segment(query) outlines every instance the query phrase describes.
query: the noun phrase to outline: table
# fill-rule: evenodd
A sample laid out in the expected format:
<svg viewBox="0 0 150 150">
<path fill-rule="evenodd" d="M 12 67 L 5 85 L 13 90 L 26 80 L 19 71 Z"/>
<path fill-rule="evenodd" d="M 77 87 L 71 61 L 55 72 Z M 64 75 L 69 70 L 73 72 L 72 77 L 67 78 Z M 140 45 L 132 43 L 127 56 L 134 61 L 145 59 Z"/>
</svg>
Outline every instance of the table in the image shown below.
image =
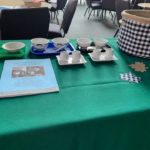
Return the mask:
<svg viewBox="0 0 150 150">
<path fill-rule="evenodd" d="M 71 66 L 65 67 L 59 66 L 55 58 L 51 58 L 54 70 L 60 89 L 60 93 L 53 93 L 30 96 L 10 98 L 0 100 L 0 150 L 58 150 L 137 150 L 150 150 L 150 144 L 149 142 L 150 136 L 150 74 L 149 70 L 145 73 L 139 73 L 132 70 L 128 65 L 136 61 L 143 62 L 150 68 L 150 60 L 129 56 L 118 49 L 115 39 L 110 39 L 109 43 L 115 50 L 115 54 L 119 60 L 115 62 L 93 63 L 90 59 L 88 55 L 84 55 L 87 62 L 85 65 L 77 66 Z M 125 73 L 130 72 L 142 77 L 142 82 L 139 84 L 130 83 L 120 80 L 120 73 Z M 3 62 L 1 59 L 0 64 L 0 73 L 2 70 Z M 29 41 L 24 41 L 27 45 L 27 49 L 29 49 L 30 45 Z M 71 42 L 75 45 L 75 39 Z M 26 58 L 28 57 L 26 53 Z"/>
<path fill-rule="evenodd" d="M 19 7 L 17 6 L 22 7 L 46 7 L 51 8 L 51 4 L 46 2 L 36 3 L 29 2 L 25 2 L 22 0 L 0 0 L 0 6 L 8 6 Z"/>
<path fill-rule="evenodd" d="M 139 3 L 138 6 L 145 9 L 150 9 L 150 3 Z"/>
</svg>

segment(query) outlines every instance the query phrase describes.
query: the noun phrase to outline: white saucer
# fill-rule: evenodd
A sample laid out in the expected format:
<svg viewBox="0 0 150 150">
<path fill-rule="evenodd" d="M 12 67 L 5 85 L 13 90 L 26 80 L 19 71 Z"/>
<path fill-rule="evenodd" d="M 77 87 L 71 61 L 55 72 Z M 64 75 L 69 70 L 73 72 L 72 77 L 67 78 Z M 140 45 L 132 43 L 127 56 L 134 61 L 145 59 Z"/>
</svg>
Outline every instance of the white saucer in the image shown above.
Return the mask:
<svg viewBox="0 0 150 150">
<path fill-rule="evenodd" d="M 92 61 L 96 62 L 100 62 L 111 61 L 119 60 L 118 59 L 114 54 L 111 59 L 105 59 L 105 52 L 103 55 L 103 53 L 98 57 L 100 58 L 94 58 L 92 55 L 92 53 L 88 53 L 90 57 L 92 60 Z"/>
<path fill-rule="evenodd" d="M 72 61 L 73 59 L 72 60 L 72 55 L 69 55 L 68 61 L 62 61 L 61 62 L 60 57 L 58 54 L 56 57 L 59 65 L 74 65 L 85 64 L 87 62 L 83 56 L 81 54 L 81 57 L 79 61 L 77 62 Z"/>
</svg>

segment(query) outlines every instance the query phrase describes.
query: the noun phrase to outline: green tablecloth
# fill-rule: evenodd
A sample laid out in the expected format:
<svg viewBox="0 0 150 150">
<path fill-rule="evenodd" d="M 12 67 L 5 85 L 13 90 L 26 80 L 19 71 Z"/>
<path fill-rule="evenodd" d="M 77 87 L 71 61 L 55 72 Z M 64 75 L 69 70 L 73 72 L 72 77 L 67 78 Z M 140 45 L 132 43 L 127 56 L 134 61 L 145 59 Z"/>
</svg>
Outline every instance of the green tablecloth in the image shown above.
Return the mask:
<svg viewBox="0 0 150 150">
<path fill-rule="evenodd" d="M 10 98 L 0 100 L 0 150 L 150 150 L 150 142 L 149 144 L 150 136 L 150 73 L 149 68 L 146 73 L 138 73 L 131 69 L 128 65 L 137 61 L 145 63 L 150 69 L 150 60 L 147 60 L 135 57 L 129 56 L 119 50 L 116 43 L 115 39 L 110 39 L 109 43 L 115 50 L 115 54 L 119 60 L 114 62 L 94 63 L 90 60 L 89 55 L 84 55 L 87 62 L 85 65 L 77 66 L 59 66 L 55 58 L 51 58 L 54 70 L 60 89 L 60 93 L 53 93 L 30 96 Z M 125 73 L 127 72 L 131 72 L 142 78 L 142 82 L 139 84 L 126 82 L 120 79 L 120 73 Z M 0 73 L 2 70 L 3 62 L 1 59 L 0 64 Z M 24 41 L 27 45 L 29 50 L 30 45 L 29 41 Z"/>
</svg>

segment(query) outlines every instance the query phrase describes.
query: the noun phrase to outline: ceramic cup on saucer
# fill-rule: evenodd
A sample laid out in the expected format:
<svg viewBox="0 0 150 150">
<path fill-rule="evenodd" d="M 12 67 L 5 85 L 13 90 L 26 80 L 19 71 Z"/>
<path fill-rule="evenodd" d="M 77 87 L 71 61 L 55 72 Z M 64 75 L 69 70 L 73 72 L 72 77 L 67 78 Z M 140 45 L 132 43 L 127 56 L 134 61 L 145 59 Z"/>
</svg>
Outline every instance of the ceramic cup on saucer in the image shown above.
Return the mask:
<svg viewBox="0 0 150 150">
<path fill-rule="evenodd" d="M 105 59 L 108 60 L 112 60 L 113 58 L 113 50 L 109 49 L 107 51 L 106 49 L 105 55 Z"/>
<path fill-rule="evenodd" d="M 67 62 L 69 57 L 69 56 L 68 52 L 64 51 L 61 51 L 60 54 L 60 61 L 65 62 Z"/>
<path fill-rule="evenodd" d="M 81 54 L 80 51 L 73 51 L 72 54 L 72 62 L 77 63 L 75 62 L 79 62 L 81 58 Z"/>
<path fill-rule="evenodd" d="M 92 53 L 91 53 L 93 58 L 98 59 L 100 58 L 101 53 L 101 49 L 94 49 Z"/>
</svg>

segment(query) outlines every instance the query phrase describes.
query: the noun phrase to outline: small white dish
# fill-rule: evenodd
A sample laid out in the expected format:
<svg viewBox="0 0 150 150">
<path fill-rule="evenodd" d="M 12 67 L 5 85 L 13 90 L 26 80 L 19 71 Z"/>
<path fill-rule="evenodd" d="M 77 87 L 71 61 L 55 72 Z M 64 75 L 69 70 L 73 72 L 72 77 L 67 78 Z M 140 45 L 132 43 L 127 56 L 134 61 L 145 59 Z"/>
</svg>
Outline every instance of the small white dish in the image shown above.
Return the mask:
<svg viewBox="0 0 150 150">
<path fill-rule="evenodd" d="M 92 61 L 97 62 L 101 62 L 110 61 L 114 61 L 119 59 L 113 54 L 112 58 L 110 59 L 106 59 L 105 54 L 106 53 L 100 53 L 102 54 L 98 57 L 100 58 L 94 58 L 92 55 L 92 53 L 88 53 L 90 57 L 92 60 Z"/>
<path fill-rule="evenodd" d="M 83 56 L 81 54 L 81 57 L 79 61 L 74 62 L 72 56 L 73 55 L 69 55 L 69 57 L 67 61 L 62 61 L 61 62 L 60 57 L 58 54 L 56 57 L 59 65 L 76 65 L 85 64 L 87 62 Z"/>
<path fill-rule="evenodd" d="M 44 49 L 47 48 L 49 41 L 48 39 L 44 38 L 33 38 L 35 39 L 31 39 L 32 46 L 38 50 L 42 51 L 46 50 Z"/>
<path fill-rule="evenodd" d="M 3 43 L 2 48 L 10 53 L 14 53 L 19 51 L 26 46 L 25 45 L 25 44 L 21 42 L 9 42 L 4 44 Z"/>
<path fill-rule="evenodd" d="M 54 42 L 55 47 L 59 48 L 69 43 L 69 39 L 65 38 L 57 37 L 59 38 L 56 38 L 52 39 L 53 44 Z"/>
</svg>

